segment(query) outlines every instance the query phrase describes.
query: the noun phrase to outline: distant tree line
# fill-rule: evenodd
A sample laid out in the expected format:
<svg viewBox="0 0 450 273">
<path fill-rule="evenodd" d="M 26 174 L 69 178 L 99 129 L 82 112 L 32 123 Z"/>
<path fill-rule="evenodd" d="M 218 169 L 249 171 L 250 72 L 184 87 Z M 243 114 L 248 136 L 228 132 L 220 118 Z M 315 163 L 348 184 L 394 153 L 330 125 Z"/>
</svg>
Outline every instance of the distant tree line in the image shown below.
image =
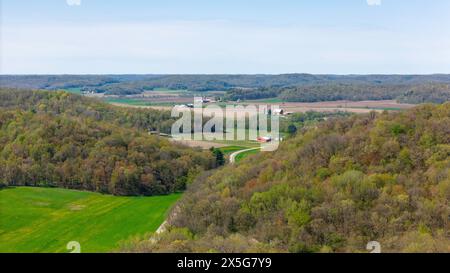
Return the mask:
<svg viewBox="0 0 450 273">
<path fill-rule="evenodd" d="M 450 100 L 450 84 L 431 84 L 409 85 L 369 85 L 347 84 L 327 84 L 325 85 L 303 86 L 288 88 L 280 90 L 280 98 L 287 101 L 302 102 L 332 101 L 341 100 L 359 101 L 364 100 L 397 100 L 408 103 L 423 103 L 427 102 L 438 103 L 442 103 Z"/>
<path fill-rule="evenodd" d="M 71 88 L 79 88 L 83 90 L 112 95 L 126 95 L 137 94 L 158 88 L 177 89 L 196 91 L 229 91 L 229 97 L 233 99 L 242 99 L 265 98 L 278 95 L 289 90 L 282 90 L 288 88 L 295 94 L 289 93 L 289 98 L 298 100 L 296 88 L 303 92 L 302 86 L 316 86 L 321 89 L 337 89 L 350 86 L 358 86 L 360 92 L 385 92 L 376 89 L 384 89 L 399 86 L 409 86 L 433 84 L 450 84 L 450 76 L 442 74 L 430 75 L 322 75 L 300 74 L 282 74 L 280 75 L 84 75 L 0 75 L 0 87 L 6 87 L 40 89 L 46 89 L 53 90 Z M 355 95 L 351 93 L 348 97 Z"/>
<path fill-rule="evenodd" d="M 450 84 L 442 83 L 431 83 L 410 85 L 360 84 L 328 83 L 327 84 L 307 85 L 279 88 L 260 88 L 252 90 L 231 90 L 226 94 L 225 98 L 231 100 L 278 98 L 284 101 L 291 102 L 311 102 L 330 101 L 347 100 L 351 101 L 374 100 L 396 100 L 400 102 L 417 104 L 422 103 L 443 103 L 450 100 Z"/>
<path fill-rule="evenodd" d="M 280 91 L 278 89 L 274 88 L 270 88 L 264 87 L 265 88 L 247 89 L 233 89 L 228 91 L 224 97 L 224 100 L 228 101 L 249 100 L 254 100 L 270 98 L 274 98 L 278 97 Z"/>
</svg>

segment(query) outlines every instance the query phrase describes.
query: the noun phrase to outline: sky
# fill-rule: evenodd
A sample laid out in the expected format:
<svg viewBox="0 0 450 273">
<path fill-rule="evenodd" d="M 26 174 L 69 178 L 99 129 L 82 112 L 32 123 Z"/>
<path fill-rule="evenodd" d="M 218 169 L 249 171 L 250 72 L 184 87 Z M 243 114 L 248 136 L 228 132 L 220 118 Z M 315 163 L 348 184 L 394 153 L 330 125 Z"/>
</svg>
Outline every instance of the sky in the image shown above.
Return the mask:
<svg viewBox="0 0 450 273">
<path fill-rule="evenodd" d="M 450 0 L 233 0 L 38 0 L 1 0 L 0 37 L 0 74 L 270 74 L 293 73 L 334 74 L 417 74 L 450 73 Z"/>
</svg>

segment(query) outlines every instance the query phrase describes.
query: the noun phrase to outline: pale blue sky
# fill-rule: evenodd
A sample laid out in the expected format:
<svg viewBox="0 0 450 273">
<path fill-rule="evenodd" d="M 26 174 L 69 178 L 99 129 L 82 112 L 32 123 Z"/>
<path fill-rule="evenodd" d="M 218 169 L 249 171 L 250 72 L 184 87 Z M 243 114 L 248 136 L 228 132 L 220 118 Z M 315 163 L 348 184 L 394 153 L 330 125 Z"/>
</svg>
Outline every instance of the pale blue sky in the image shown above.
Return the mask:
<svg viewBox="0 0 450 273">
<path fill-rule="evenodd" d="M 369 5 L 367 0 L 168 0 L 161 1 L 81 0 L 81 5 L 68 5 L 66 0 L 1 0 L 1 62 L 0 73 L 5 74 L 43 74 L 164 73 L 299 73 L 372 74 L 379 73 L 411 74 L 450 73 L 450 0 L 381 0 L 381 5 Z M 80 0 L 67 0 L 75 3 Z"/>
</svg>

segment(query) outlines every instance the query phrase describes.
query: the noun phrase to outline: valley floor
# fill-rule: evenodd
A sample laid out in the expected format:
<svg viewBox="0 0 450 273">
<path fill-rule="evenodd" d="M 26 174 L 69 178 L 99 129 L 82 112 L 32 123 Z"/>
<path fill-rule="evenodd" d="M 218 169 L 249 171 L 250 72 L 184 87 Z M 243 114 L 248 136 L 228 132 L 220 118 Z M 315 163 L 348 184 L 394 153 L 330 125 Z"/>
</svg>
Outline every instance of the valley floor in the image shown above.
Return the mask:
<svg viewBox="0 0 450 273">
<path fill-rule="evenodd" d="M 302 113 L 310 111 L 323 112 L 328 112 L 343 111 L 353 113 L 368 113 L 372 111 L 380 112 L 386 110 L 396 111 L 397 110 L 404 110 L 412 108 L 417 105 L 411 104 L 399 103 L 394 100 L 364 101 L 330 101 L 306 103 L 302 102 L 292 102 L 274 101 L 270 99 L 265 100 L 251 100 L 238 103 L 229 102 L 232 104 L 238 104 L 245 105 L 249 104 L 260 105 L 258 104 L 267 105 L 276 105 L 287 112 L 298 113 Z M 152 105 L 148 105 L 135 103 L 131 103 L 128 101 L 113 101 L 112 104 L 118 106 L 124 107 L 145 108 L 149 108 L 157 110 L 171 110 L 176 103 L 172 101 L 156 102 Z M 185 102 L 188 103 L 193 103 L 193 98 Z M 136 101 L 140 101 L 138 98 Z"/>
</svg>

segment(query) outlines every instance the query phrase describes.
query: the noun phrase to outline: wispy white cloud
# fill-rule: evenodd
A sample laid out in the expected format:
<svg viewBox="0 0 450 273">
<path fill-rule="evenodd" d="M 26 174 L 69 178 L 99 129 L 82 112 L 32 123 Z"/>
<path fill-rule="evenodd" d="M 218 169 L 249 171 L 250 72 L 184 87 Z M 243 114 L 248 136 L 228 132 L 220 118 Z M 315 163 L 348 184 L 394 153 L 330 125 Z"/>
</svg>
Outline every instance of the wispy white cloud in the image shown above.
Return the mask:
<svg viewBox="0 0 450 273">
<path fill-rule="evenodd" d="M 80 6 L 81 4 L 81 0 L 66 0 L 66 3 L 70 6 Z"/>
<path fill-rule="evenodd" d="M 380 6 L 382 4 L 382 0 L 367 0 L 367 4 L 370 6 Z"/>
</svg>

